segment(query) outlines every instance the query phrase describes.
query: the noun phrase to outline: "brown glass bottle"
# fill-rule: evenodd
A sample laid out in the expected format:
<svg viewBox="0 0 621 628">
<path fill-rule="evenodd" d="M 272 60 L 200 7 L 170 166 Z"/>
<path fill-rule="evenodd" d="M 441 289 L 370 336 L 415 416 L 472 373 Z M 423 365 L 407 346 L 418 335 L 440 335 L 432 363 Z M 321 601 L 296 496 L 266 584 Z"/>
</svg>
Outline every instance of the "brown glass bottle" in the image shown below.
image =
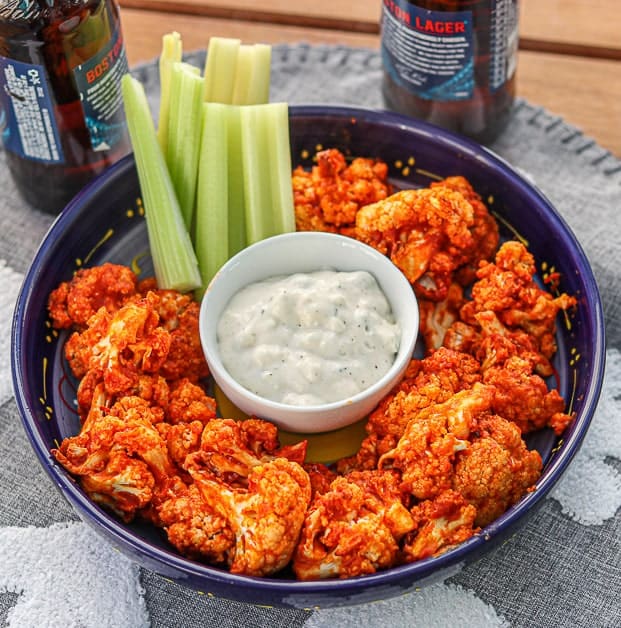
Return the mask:
<svg viewBox="0 0 621 628">
<path fill-rule="evenodd" d="M 518 31 L 518 0 L 383 0 L 382 25 L 383 96 L 387 108 L 418 118 L 471 137 L 482 143 L 492 142 L 507 124 L 515 96 L 515 77 Z"/>
<path fill-rule="evenodd" d="M 18 189 L 26 201 L 36 208 L 57 214 L 77 192 L 94 177 L 130 151 L 130 146 L 126 130 L 119 78 L 128 70 L 121 30 L 118 7 L 113 0 L 0 0 L 0 127 L 8 166 Z"/>
</svg>

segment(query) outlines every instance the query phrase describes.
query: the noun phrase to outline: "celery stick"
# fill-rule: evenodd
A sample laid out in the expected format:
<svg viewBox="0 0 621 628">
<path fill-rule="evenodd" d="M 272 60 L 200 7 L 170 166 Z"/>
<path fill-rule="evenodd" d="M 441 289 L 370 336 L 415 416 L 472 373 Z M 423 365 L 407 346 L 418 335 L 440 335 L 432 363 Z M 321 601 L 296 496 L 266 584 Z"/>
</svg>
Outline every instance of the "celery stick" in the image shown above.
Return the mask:
<svg viewBox="0 0 621 628">
<path fill-rule="evenodd" d="M 158 139 L 163 150 L 165 151 L 168 143 L 168 111 L 170 99 L 170 77 L 172 64 L 176 62 L 181 62 L 182 56 L 182 40 L 178 32 L 172 32 L 163 36 L 162 41 L 162 50 L 159 60 L 160 92 L 160 102 L 158 122 Z"/>
<path fill-rule="evenodd" d="M 137 169 L 146 220 L 149 241 L 158 287 L 165 289 L 174 289 L 184 292 L 193 290 L 202 284 L 196 258 L 188 232 L 185 228 L 181 213 L 164 157 L 160 148 L 147 99 L 142 84 L 127 73 L 121 80 L 122 92 L 129 133 Z"/>
<path fill-rule="evenodd" d="M 261 105 L 253 105 L 240 108 L 242 140 L 243 174 L 246 208 L 246 232 L 248 244 L 276 234 L 295 230 L 295 223 L 291 182 L 291 164 L 289 142 L 288 108 L 286 103 L 270 103 Z"/>
<path fill-rule="evenodd" d="M 195 296 L 200 297 L 217 271 L 229 259 L 228 238 L 228 140 L 228 106 L 216 103 L 203 103 L 203 111 L 201 152 L 200 152 L 195 235 L 195 249 L 202 278 L 202 287 Z"/>
<path fill-rule="evenodd" d="M 271 46 L 264 44 L 253 44 L 253 64 L 252 75 L 248 87 L 246 104 L 261 104 L 268 103 L 269 99 L 271 72 Z"/>
<path fill-rule="evenodd" d="M 181 62 L 172 64 L 171 73 L 168 139 L 166 151 L 166 160 L 179 203 L 186 227 L 190 232 L 194 214 L 200 145 L 200 133 L 202 122 L 202 106 L 203 82 L 199 69 L 186 63 Z"/>
<path fill-rule="evenodd" d="M 239 39 L 216 37 L 211 37 L 208 46 L 207 55 L 204 72 L 204 101 L 209 102 L 214 102 L 226 104 L 232 104 L 233 87 L 235 78 L 238 51 L 241 44 Z"/>
<path fill-rule="evenodd" d="M 269 97 L 271 66 L 271 46 L 263 44 L 254 44 L 252 45 L 241 45 L 238 52 L 237 64 L 232 99 L 232 103 L 238 105 L 264 104 L 268 102 Z"/>
<path fill-rule="evenodd" d="M 244 191 L 240 107 L 232 106 L 228 108 L 228 190 L 229 212 L 229 223 L 228 240 L 229 256 L 231 257 L 247 246 L 246 235 L 245 204 L 245 196 Z"/>
<path fill-rule="evenodd" d="M 287 103 L 271 103 L 264 107 L 268 120 L 269 134 L 270 164 L 269 173 L 271 177 L 272 211 L 277 231 L 283 233 L 296 231 L 293 192 L 291 177 L 292 172 L 290 139 L 289 132 L 289 113 Z"/>
<path fill-rule="evenodd" d="M 265 116 L 261 115 L 260 108 L 268 105 L 251 106 L 241 107 L 240 112 L 242 147 L 243 179 L 245 200 L 246 238 L 249 245 L 277 233 L 272 217 L 271 208 L 271 200 L 268 145 L 269 141 L 268 130 L 265 124 Z"/>
<path fill-rule="evenodd" d="M 253 71 L 254 61 L 254 50 L 252 45 L 240 45 L 238 50 L 231 101 L 232 105 L 241 105 L 254 104 L 248 102 L 248 98 L 249 88 Z"/>
</svg>

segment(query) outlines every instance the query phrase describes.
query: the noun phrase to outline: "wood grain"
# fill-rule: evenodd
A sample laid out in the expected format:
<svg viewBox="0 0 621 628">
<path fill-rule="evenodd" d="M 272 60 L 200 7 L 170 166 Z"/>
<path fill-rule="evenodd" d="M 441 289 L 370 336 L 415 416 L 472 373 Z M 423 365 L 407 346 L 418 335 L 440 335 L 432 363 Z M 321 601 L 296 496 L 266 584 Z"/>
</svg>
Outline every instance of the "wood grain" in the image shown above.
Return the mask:
<svg viewBox="0 0 621 628">
<path fill-rule="evenodd" d="M 618 0 L 592 0 L 588 2 L 581 0 L 520 0 L 520 30 L 522 47 L 531 49 L 535 47 L 541 50 L 555 51 L 584 56 L 596 56 L 621 59 L 621 40 L 619 10 L 621 5 Z"/>
<path fill-rule="evenodd" d="M 234 3 L 224 0 L 120 0 L 122 6 L 129 8 L 151 9 L 180 14 L 198 15 L 244 21 L 253 21 L 372 34 L 378 34 L 382 0 L 359 0 L 354 3 L 350 0 L 317 0 L 302 2 L 292 2 L 288 0 L 238 0 Z M 587 2 L 580 0 L 520 0 L 520 30 L 522 46 L 528 49 L 540 49 L 584 56 L 599 56 L 621 59 L 621 37 L 619 33 L 619 0 L 594 0 Z"/>
<path fill-rule="evenodd" d="M 282 0 L 237 0 L 233 3 L 222 0 L 119 0 L 122 7 L 158 10 L 181 14 L 189 14 L 243 21 L 272 23 L 286 25 L 299 25 L 310 28 L 317 28 L 362 33 L 378 34 L 381 2 L 375 0 L 361 0 L 354 4 L 349 0 L 319 0 L 315 2 L 294 2 Z"/>
<path fill-rule="evenodd" d="M 560 116 L 621 158 L 621 84 L 619 80 L 620 62 L 529 51 L 520 51 L 518 65 L 518 94 Z M 187 51 L 205 48 L 211 35 L 237 37 L 248 42 L 263 42 L 270 43 L 297 42 L 339 44 L 373 48 L 379 48 L 379 38 L 375 35 L 273 24 L 191 16 L 152 11 L 143 11 L 124 8 L 121 13 L 129 61 L 131 65 L 153 59 L 160 53 L 162 34 L 176 29 L 181 34 Z"/>
<path fill-rule="evenodd" d="M 211 36 L 235 37 L 247 42 L 279 43 L 294 42 L 341 44 L 362 47 L 379 48 L 379 36 L 347 32 L 263 23 L 251 23 L 232 20 L 173 14 L 154 11 L 121 8 L 121 15 L 128 58 L 130 65 L 149 60 L 159 55 L 161 48 L 161 38 L 163 34 L 175 30 L 182 36 L 185 51 L 190 51 L 205 48 Z"/>
<path fill-rule="evenodd" d="M 543 106 L 551 112 L 560 116 L 617 156 L 621 158 L 621 83 L 618 79 L 621 64 L 617 61 L 586 58 L 522 51 L 519 55 L 517 79 L 517 93 L 532 103 Z"/>
</svg>

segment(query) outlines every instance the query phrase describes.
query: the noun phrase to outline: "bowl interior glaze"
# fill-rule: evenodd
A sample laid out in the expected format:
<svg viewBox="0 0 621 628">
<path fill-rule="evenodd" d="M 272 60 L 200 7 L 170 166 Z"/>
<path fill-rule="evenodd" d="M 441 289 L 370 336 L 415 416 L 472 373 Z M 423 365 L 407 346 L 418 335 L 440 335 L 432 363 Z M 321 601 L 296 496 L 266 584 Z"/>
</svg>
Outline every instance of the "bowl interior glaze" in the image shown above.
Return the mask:
<svg viewBox="0 0 621 628">
<path fill-rule="evenodd" d="M 601 387 L 605 352 L 603 318 L 599 294 L 590 266 L 576 238 L 546 198 L 503 161 L 482 147 L 439 129 L 399 115 L 344 107 L 291 107 L 291 138 L 293 163 L 309 166 L 317 147 L 335 147 L 352 156 L 380 157 L 389 164 L 391 180 L 399 187 L 427 185 L 435 179 L 457 174 L 467 177 L 500 222 L 503 237 L 521 238 L 535 257 L 541 277 L 553 269 L 561 274 L 560 290 L 577 296 L 578 306 L 558 321 L 558 351 L 555 361 L 558 387 L 576 418 L 559 440 L 548 430 L 529 437 L 529 445 L 538 449 L 544 458 L 545 470 L 535 489 L 484 530 L 456 548 L 436 557 L 371 575 L 345 580 L 306 583 L 293 581 L 287 574 L 265 579 L 236 576 L 182 557 L 170 548 L 160 530 L 140 524 L 125 525 L 91 502 L 65 470 L 53 460 L 49 450 L 79 429 L 74 404 L 75 386 L 61 353 L 66 334 L 52 330 L 46 311 L 47 296 L 60 282 L 69 279 L 76 269 L 109 261 L 130 265 L 146 277 L 153 273 L 133 157 L 125 158 L 84 189 L 55 221 L 41 245 L 26 276 L 15 310 L 12 333 L 12 365 L 15 394 L 27 435 L 45 471 L 82 518 L 118 548 L 140 564 L 201 592 L 246 602 L 306 608 L 366 602 L 396 595 L 446 577 L 506 537 L 531 514 L 561 475 L 580 446 L 593 415 Z"/>
</svg>

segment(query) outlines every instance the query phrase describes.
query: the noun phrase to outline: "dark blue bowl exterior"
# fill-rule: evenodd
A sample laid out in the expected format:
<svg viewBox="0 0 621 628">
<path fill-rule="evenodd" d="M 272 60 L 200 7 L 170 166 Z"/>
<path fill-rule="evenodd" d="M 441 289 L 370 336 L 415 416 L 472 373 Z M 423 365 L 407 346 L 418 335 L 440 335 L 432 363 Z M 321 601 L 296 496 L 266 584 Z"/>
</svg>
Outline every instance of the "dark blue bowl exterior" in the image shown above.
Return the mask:
<svg viewBox="0 0 621 628">
<path fill-rule="evenodd" d="M 398 185 L 427 186 L 434 178 L 460 174 L 468 178 L 506 227 L 507 238 L 517 233 L 526 240 L 540 267 L 554 267 L 562 276 L 561 290 L 577 296 L 578 306 L 571 316 L 560 321 L 557 364 L 561 391 L 577 418 L 559 441 L 547 433 L 535 444 L 546 460 L 545 470 L 535 490 L 472 539 L 441 556 L 367 576 L 340 581 L 305 583 L 282 578 L 261 579 L 236 576 L 181 557 L 169 547 L 162 533 L 148 526 L 122 524 L 90 501 L 70 476 L 53 459 L 49 450 L 78 428 L 72 404 L 72 388 L 62 360 L 62 339 L 51 329 L 45 308 L 48 294 L 78 268 L 110 261 L 132 265 L 146 275 L 152 274 L 133 158 L 126 157 L 81 192 L 52 225 L 37 253 L 19 295 L 12 328 L 12 363 L 14 388 L 25 430 L 44 469 L 81 518 L 137 563 L 206 594 L 252 603 L 307 608 L 365 602 L 390 597 L 444 578 L 514 533 L 550 490 L 578 450 L 593 415 L 602 383 L 605 355 L 603 315 L 597 286 L 586 258 L 577 240 L 549 202 L 502 160 L 478 145 L 440 129 L 397 115 L 342 107 L 291 107 L 291 130 L 293 163 L 307 164 L 318 146 L 340 148 L 348 154 L 382 157 L 391 167 L 391 177 Z"/>
</svg>

